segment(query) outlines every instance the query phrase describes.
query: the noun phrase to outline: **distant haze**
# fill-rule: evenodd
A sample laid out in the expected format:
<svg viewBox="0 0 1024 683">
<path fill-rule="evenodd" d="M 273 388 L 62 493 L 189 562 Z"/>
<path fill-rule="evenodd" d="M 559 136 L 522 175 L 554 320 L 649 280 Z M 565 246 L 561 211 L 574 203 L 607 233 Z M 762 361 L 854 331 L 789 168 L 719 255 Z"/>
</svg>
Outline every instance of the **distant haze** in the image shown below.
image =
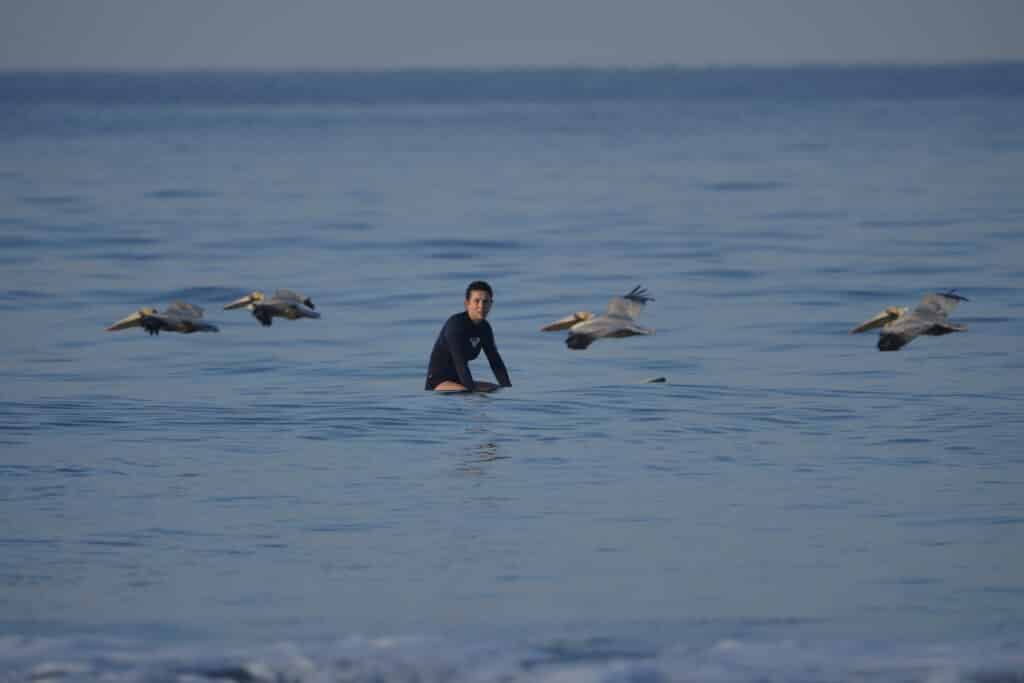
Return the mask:
<svg viewBox="0 0 1024 683">
<path fill-rule="evenodd" d="M 275 0 L 183 0 L 149 3 L 132 0 L 0 0 L 0 69 L 343 69 L 464 66 L 477 67 L 525 66 L 778 65 L 813 63 L 943 63 L 1024 59 L 1024 2 L 957 0 L 863 0 L 852 2 L 801 0 L 695 0 L 521 0 L 512 3 L 483 0 L 373 0 L 282 2 Z"/>
</svg>

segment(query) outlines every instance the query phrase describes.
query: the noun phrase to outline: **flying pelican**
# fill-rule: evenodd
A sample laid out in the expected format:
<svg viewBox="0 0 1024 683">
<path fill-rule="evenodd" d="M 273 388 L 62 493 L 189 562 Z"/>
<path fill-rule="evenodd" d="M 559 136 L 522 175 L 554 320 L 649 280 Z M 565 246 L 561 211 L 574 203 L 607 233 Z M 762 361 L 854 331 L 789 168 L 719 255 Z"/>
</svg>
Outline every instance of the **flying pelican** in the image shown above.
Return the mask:
<svg viewBox="0 0 1024 683">
<path fill-rule="evenodd" d="M 186 334 L 197 332 L 219 332 L 218 328 L 214 325 L 201 320 L 203 313 L 203 309 L 195 305 L 182 302 L 172 302 L 163 313 L 158 312 L 156 308 L 148 307 L 141 308 L 135 313 L 107 327 L 106 331 L 117 331 L 134 327 L 142 327 L 151 335 L 157 335 L 160 331 L 175 332 Z"/>
<path fill-rule="evenodd" d="M 949 333 L 967 331 L 967 325 L 948 323 L 948 316 L 960 301 L 967 301 L 967 299 L 950 291 L 925 295 L 917 306 L 911 311 L 905 307 L 888 307 L 880 313 L 850 330 L 850 335 L 881 327 L 878 347 L 880 351 L 897 351 L 919 335 L 940 336 Z"/>
<path fill-rule="evenodd" d="M 569 329 L 566 344 L 570 349 L 579 350 L 585 349 L 596 340 L 602 338 L 614 338 L 653 334 L 655 330 L 637 325 L 635 321 L 647 301 L 654 301 L 653 297 L 647 296 L 647 290 L 639 286 L 620 297 L 615 297 L 609 302 L 606 312 L 599 316 L 587 311 L 578 312 L 542 327 L 541 331 L 557 331 Z"/>
<path fill-rule="evenodd" d="M 320 313 L 313 310 L 315 307 L 311 299 L 288 289 L 277 289 L 269 301 L 261 291 L 255 291 L 231 303 L 224 305 L 225 310 L 247 307 L 255 318 L 264 326 L 270 326 L 274 317 L 281 317 L 293 320 L 304 318 L 321 318 Z"/>
</svg>

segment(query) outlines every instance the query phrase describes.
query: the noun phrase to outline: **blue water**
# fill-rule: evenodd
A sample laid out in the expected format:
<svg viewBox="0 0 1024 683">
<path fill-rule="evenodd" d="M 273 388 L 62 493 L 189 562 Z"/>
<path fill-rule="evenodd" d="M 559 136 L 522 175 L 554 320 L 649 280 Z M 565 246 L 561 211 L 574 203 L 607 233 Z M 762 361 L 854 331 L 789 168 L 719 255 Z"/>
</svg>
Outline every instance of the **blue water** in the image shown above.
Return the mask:
<svg viewBox="0 0 1024 683">
<path fill-rule="evenodd" d="M 342 74 L 0 74 L 0 594 L 0 681 L 471 681 L 1009 681 L 1024 678 L 1024 302 L 1024 64 L 896 69 L 413 72 Z M 481 277 L 496 288 L 491 322 L 514 385 L 493 395 L 434 396 L 422 390 L 428 352 L 444 318 L 460 309 L 464 286 Z M 846 330 L 882 309 L 952 286 L 969 298 L 952 316 L 968 333 L 918 339 L 899 353 L 878 353 L 875 334 L 848 335 Z M 655 336 L 603 341 L 577 353 L 540 326 L 575 310 L 595 310 L 640 283 L 655 296 L 640 320 Z M 102 328 L 140 308 L 181 299 L 203 306 L 220 334 L 107 333 Z M 222 311 L 223 304 L 253 289 L 293 288 L 311 296 L 324 318 L 260 326 L 244 311 Z"/>
</svg>

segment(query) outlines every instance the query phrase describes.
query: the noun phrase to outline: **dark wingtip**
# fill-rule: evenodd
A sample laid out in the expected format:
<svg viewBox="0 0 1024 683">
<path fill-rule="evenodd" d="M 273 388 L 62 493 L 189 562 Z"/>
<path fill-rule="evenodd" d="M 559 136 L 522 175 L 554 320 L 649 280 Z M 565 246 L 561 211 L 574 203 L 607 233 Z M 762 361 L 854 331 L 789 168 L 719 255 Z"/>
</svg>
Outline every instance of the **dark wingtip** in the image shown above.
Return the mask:
<svg viewBox="0 0 1024 683">
<path fill-rule="evenodd" d="M 956 289 L 951 289 L 945 292 L 938 292 L 937 294 L 945 297 L 954 299 L 960 301 L 969 301 L 968 298 L 958 294 L 956 294 Z"/>
<path fill-rule="evenodd" d="M 623 297 L 628 300 L 636 301 L 642 304 L 646 304 L 649 301 L 655 301 L 654 297 L 648 295 L 648 291 L 639 284 Z"/>
</svg>

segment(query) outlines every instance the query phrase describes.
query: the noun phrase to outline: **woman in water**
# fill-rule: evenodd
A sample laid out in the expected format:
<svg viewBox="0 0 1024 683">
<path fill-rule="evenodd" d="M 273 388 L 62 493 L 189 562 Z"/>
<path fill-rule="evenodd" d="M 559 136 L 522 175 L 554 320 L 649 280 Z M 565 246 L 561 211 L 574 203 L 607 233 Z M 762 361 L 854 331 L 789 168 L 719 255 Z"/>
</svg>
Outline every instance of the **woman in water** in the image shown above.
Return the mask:
<svg viewBox="0 0 1024 683">
<path fill-rule="evenodd" d="M 495 344 L 491 326 L 486 320 L 493 303 L 493 292 L 488 282 L 474 281 L 467 286 L 465 297 L 465 311 L 451 316 L 443 326 L 431 352 L 425 388 L 438 391 L 465 391 L 488 392 L 493 391 L 499 386 L 511 386 L 509 375 Z M 474 381 L 467 362 L 478 357 L 482 348 L 498 383 Z"/>
</svg>

